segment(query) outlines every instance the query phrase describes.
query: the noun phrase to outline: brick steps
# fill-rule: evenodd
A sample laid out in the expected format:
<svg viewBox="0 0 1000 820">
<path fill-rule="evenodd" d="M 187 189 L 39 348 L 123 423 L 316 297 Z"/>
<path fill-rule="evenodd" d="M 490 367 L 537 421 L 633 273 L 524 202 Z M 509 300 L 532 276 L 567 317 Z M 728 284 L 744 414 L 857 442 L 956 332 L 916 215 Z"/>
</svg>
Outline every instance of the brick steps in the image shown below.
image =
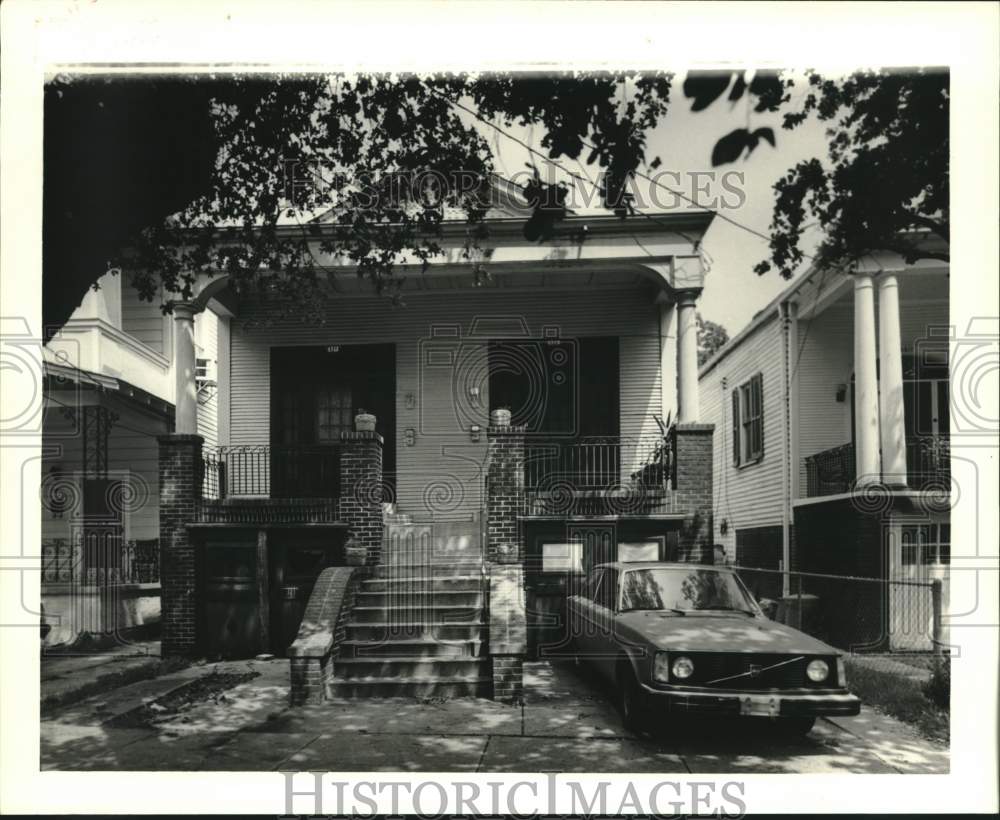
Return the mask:
<svg viewBox="0 0 1000 820">
<path fill-rule="evenodd" d="M 483 581 L 483 575 L 478 573 L 474 575 L 430 576 L 425 574 L 420 575 L 400 577 L 378 578 L 367 580 L 362 585 L 362 593 L 393 592 L 404 594 L 409 592 L 466 591 L 478 592 L 482 589 Z"/>
<path fill-rule="evenodd" d="M 373 657 L 412 657 L 416 658 L 435 657 L 478 657 L 482 655 L 484 642 L 480 639 L 464 640 L 444 640 L 421 638 L 403 638 L 385 641 L 355 640 L 346 640 L 341 643 L 342 659 Z"/>
<path fill-rule="evenodd" d="M 465 680 L 479 676 L 482 665 L 481 659 L 473 656 L 465 657 L 461 656 L 413 657 L 385 655 L 358 658 L 338 659 L 335 663 L 337 679 L 350 680 L 392 679 L 421 680 L 432 679 Z"/>
<path fill-rule="evenodd" d="M 456 641 L 465 641 L 480 640 L 484 625 L 478 621 L 472 621 L 456 623 L 443 623 L 432 621 L 416 621 L 408 623 L 392 622 L 373 622 L 357 623 L 352 620 L 346 626 L 346 640 L 375 641 L 392 641 L 398 639 L 436 639 Z"/>
<path fill-rule="evenodd" d="M 492 684 L 492 677 L 469 676 L 452 678 L 433 677 L 425 678 L 365 678 L 347 679 L 333 678 L 327 684 L 327 696 L 333 698 L 411 697 L 440 697 L 444 698 L 467 697 L 486 697 L 490 691 Z"/>
<path fill-rule="evenodd" d="M 433 563 L 409 560 L 405 562 L 397 562 L 379 565 L 372 568 L 374 577 L 378 579 L 429 578 L 434 579 L 456 576 L 475 577 L 482 578 L 483 572 L 481 561 L 453 561 L 442 563 Z"/>
<path fill-rule="evenodd" d="M 462 606 L 472 608 L 483 608 L 485 595 L 477 584 L 473 589 L 455 589 L 447 587 L 434 589 L 413 585 L 406 588 L 401 588 L 395 585 L 387 589 L 359 592 L 355 599 L 356 606 L 362 608 L 399 606 L 405 608 L 429 609 L 438 606 Z"/>
<path fill-rule="evenodd" d="M 355 606 L 352 611 L 352 624 L 383 623 L 389 624 L 414 622 L 453 623 L 468 622 L 483 623 L 483 606 L 459 605 L 444 605 L 433 602 L 424 603 L 395 601 L 387 605 L 377 606 Z"/>
</svg>

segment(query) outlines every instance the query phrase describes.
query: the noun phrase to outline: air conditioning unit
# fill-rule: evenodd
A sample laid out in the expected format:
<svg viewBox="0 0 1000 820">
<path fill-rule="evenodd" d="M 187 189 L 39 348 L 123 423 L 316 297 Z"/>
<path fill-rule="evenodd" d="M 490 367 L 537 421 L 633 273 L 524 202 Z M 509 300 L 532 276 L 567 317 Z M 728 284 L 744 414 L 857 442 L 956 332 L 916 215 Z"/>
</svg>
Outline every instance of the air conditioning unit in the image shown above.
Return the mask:
<svg viewBox="0 0 1000 820">
<path fill-rule="evenodd" d="M 206 358 L 196 358 L 195 376 L 196 384 L 199 390 L 209 387 L 213 387 L 217 386 L 216 361 Z"/>
</svg>

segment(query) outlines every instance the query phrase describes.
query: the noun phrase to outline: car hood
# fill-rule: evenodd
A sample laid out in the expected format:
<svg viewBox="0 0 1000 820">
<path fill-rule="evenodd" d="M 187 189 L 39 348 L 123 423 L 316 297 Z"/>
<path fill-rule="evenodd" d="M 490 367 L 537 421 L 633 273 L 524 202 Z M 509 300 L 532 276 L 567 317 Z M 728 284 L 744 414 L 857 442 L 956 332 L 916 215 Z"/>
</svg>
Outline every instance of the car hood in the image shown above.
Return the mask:
<svg viewBox="0 0 1000 820">
<path fill-rule="evenodd" d="M 689 614 L 681 616 L 669 612 L 637 611 L 620 614 L 617 621 L 625 631 L 636 633 L 661 650 L 827 654 L 840 654 L 838 650 L 819 640 L 786 625 L 760 617 L 754 618 L 739 613 L 725 614 Z"/>
</svg>

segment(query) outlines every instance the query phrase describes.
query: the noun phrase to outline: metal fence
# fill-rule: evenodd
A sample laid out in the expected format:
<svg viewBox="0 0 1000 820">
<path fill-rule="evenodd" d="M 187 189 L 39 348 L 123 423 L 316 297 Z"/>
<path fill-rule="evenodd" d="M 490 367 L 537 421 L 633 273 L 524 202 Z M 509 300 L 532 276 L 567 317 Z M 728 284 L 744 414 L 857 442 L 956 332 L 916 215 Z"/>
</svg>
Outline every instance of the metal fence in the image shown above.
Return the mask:
<svg viewBox="0 0 1000 820">
<path fill-rule="evenodd" d="M 97 585 L 148 583 L 160 583 L 159 539 L 124 540 L 120 535 L 106 532 L 90 533 L 81 532 L 70 538 L 59 538 L 42 541 L 42 583 L 83 583 Z"/>
<path fill-rule="evenodd" d="M 930 669 L 934 657 L 947 652 L 947 635 L 943 625 L 944 602 L 947 596 L 947 579 L 909 580 L 889 578 L 885 579 L 734 566 L 740 577 L 772 618 L 794 627 L 848 653 L 851 659 L 863 667 L 906 674 L 908 669 L 915 675 Z"/>
<path fill-rule="evenodd" d="M 629 485 L 663 488 L 670 481 L 672 460 L 671 439 L 666 437 L 582 437 L 571 441 L 548 440 L 527 442 L 525 449 L 525 486 L 528 491 L 545 491 L 557 484 L 573 491 L 586 492 L 602 491 Z"/>
<path fill-rule="evenodd" d="M 262 445 L 258 446 L 232 446 L 202 449 L 202 497 L 208 500 L 221 500 L 232 497 L 305 498 L 337 498 L 340 494 L 340 449 L 338 445 Z"/>
</svg>

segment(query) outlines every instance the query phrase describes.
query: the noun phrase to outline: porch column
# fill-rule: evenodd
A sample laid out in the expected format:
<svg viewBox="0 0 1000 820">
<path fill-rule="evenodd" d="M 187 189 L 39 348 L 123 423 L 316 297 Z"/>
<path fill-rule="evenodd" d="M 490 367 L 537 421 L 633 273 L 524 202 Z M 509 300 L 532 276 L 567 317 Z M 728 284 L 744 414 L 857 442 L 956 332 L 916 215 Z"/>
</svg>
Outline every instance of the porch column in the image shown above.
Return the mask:
<svg viewBox="0 0 1000 820">
<path fill-rule="evenodd" d="M 174 302 L 173 307 L 174 328 L 173 357 L 175 372 L 175 434 L 197 434 L 197 392 L 195 375 L 196 365 L 194 330 L 194 319 L 195 309 L 192 304 L 184 302 Z"/>
<path fill-rule="evenodd" d="M 694 423 L 698 421 L 699 414 L 696 303 L 697 293 L 690 291 L 679 293 L 677 304 L 677 365 L 678 423 Z"/>
<path fill-rule="evenodd" d="M 878 277 L 879 349 L 879 395 L 882 471 L 883 482 L 892 487 L 905 487 L 907 482 L 906 446 L 898 283 L 895 274 L 885 273 Z"/>
<path fill-rule="evenodd" d="M 876 483 L 880 481 L 879 436 L 879 408 L 874 301 L 874 287 L 872 275 L 867 273 L 857 273 L 854 277 L 854 357 L 855 379 L 855 440 L 856 478 L 859 485 Z"/>
</svg>

